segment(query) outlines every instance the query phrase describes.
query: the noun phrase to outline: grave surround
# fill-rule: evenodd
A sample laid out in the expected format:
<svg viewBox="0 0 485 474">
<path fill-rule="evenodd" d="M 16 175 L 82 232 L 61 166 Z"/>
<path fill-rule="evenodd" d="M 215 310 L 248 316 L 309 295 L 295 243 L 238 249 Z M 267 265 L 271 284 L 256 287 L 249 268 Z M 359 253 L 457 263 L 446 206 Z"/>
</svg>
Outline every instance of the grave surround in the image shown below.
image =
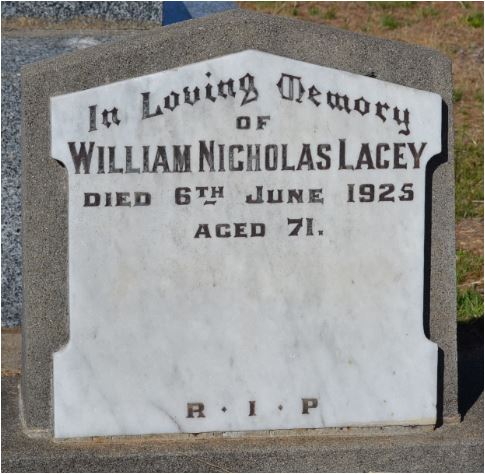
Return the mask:
<svg viewBox="0 0 485 474">
<path fill-rule="evenodd" d="M 448 140 L 441 143 L 445 155 L 451 148 L 451 67 L 448 59 L 431 50 L 354 34 L 318 25 L 242 11 L 235 11 L 167 28 L 160 32 L 145 34 L 125 42 L 95 48 L 25 68 L 23 72 L 23 188 L 24 296 L 22 401 L 24 421 L 27 429 L 52 433 L 52 356 L 69 340 L 68 298 L 67 203 L 67 172 L 50 158 L 49 98 L 166 70 L 247 50 L 254 50 L 326 67 L 342 70 L 438 94 L 443 98 L 444 136 Z M 425 260 L 424 331 L 439 348 L 440 370 L 438 374 L 438 419 L 456 419 L 456 398 L 455 297 L 454 276 L 454 225 L 453 166 L 452 155 L 448 154 L 448 160 L 437 168 L 431 178 L 428 171 L 427 186 L 431 185 L 427 203 L 428 226 L 426 232 L 429 253 Z"/>
</svg>

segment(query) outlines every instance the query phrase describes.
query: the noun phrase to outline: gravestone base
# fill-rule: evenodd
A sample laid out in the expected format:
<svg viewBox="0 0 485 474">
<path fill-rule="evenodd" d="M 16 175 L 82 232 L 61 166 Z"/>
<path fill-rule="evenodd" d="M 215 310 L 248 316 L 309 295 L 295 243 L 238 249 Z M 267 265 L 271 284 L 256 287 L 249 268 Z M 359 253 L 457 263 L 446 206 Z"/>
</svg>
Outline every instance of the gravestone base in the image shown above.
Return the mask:
<svg viewBox="0 0 485 474">
<path fill-rule="evenodd" d="M 168 439 L 162 436 L 86 438 L 82 440 L 56 441 L 50 439 L 29 437 L 22 431 L 19 415 L 18 377 L 2 377 L 2 471 L 7 472 L 89 472 L 249 472 L 253 471 L 276 472 L 364 472 L 369 471 L 432 472 L 481 472 L 483 468 L 483 394 L 471 407 L 462 423 L 447 423 L 436 429 L 420 427 L 389 427 L 369 429 L 335 429 L 332 434 L 321 434 L 314 430 L 292 430 L 268 434 L 222 435 L 185 435 L 178 439 Z"/>
<path fill-rule="evenodd" d="M 2 472 L 249 472 L 363 472 L 370 471 L 393 472 L 483 472 L 483 389 L 479 375 L 483 370 L 483 342 L 477 342 L 466 326 L 459 348 L 461 365 L 460 387 L 464 416 L 463 423 L 447 423 L 436 429 L 429 427 L 392 427 L 356 429 L 333 429 L 322 435 L 319 430 L 293 430 L 274 432 L 271 436 L 258 433 L 235 434 L 229 433 L 223 434 L 178 435 L 178 439 L 159 436 L 106 437 L 88 438 L 81 440 L 53 441 L 51 437 L 27 435 L 22 429 L 19 413 L 20 351 L 21 343 L 18 332 L 12 333 L 2 332 Z"/>
</svg>

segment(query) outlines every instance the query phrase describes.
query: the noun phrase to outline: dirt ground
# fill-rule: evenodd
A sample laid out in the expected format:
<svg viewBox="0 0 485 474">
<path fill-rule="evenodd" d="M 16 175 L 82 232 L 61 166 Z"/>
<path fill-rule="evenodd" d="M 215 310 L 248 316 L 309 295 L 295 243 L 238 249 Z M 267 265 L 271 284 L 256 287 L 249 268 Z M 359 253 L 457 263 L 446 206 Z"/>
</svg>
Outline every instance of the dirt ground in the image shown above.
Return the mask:
<svg viewBox="0 0 485 474">
<path fill-rule="evenodd" d="M 467 218 L 469 219 L 464 219 L 458 222 L 456 226 L 456 245 L 457 249 L 461 249 L 483 256 L 484 254 L 483 244 L 484 234 L 484 223 L 482 219 L 478 218 Z"/>
</svg>

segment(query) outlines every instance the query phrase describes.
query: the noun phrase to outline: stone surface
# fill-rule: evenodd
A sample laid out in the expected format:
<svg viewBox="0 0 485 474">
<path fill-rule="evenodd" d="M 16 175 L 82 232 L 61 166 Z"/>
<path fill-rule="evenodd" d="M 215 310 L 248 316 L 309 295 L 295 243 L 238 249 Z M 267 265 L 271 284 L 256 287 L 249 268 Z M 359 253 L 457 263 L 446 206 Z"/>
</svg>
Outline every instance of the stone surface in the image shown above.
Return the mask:
<svg viewBox="0 0 485 474">
<path fill-rule="evenodd" d="M 49 97 L 161 71 L 249 49 L 253 49 L 362 75 L 371 75 L 378 79 L 440 94 L 451 108 L 451 77 L 449 60 L 434 51 L 291 20 L 241 11 L 234 11 L 169 27 L 160 32 L 146 33 L 126 44 L 118 43 L 100 47 L 57 60 L 49 61 L 25 69 L 23 81 L 23 121 L 25 128 L 23 181 L 24 185 L 24 277 L 26 284 L 24 316 L 24 366 L 22 382 L 22 395 L 26 425 L 30 429 L 52 430 L 51 357 L 68 341 L 67 230 L 67 172 L 50 158 Z M 453 168 L 451 134 L 444 128 L 442 148 L 449 160 L 432 174 L 427 172 L 427 188 L 425 242 L 424 330 L 437 343 L 443 356 L 440 367 L 438 393 L 439 418 L 455 417 L 457 412 L 454 257 Z M 444 108 L 444 123 L 451 133 L 450 109 Z M 191 37 L 190 46 L 185 43 Z"/>
<path fill-rule="evenodd" d="M 208 61 L 51 99 L 52 157 L 62 162 L 69 173 L 69 344 L 54 355 L 54 420 L 56 437 L 304 428 L 382 424 L 434 424 L 436 420 L 437 347 L 425 338 L 422 325 L 423 299 L 425 169 L 429 160 L 441 152 L 441 97 L 433 94 L 269 54 L 250 50 Z M 190 405 L 203 403 L 204 410 L 191 415 Z M 204 198 L 195 190 L 205 185 Z"/>
<path fill-rule="evenodd" d="M 84 17 L 114 21 L 124 20 L 129 21 L 147 21 L 160 22 L 162 18 L 162 2 L 141 1 L 133 2 L 127 1 L 109 2 L 105 1 L 95 2 L 73 1 L 59 1 L 19 2 L 8 1 L 2 2 L 1 9 L 3 19 L 19 18 L 40 18 L 54 22 L 60 22 Z"/>
</svg>

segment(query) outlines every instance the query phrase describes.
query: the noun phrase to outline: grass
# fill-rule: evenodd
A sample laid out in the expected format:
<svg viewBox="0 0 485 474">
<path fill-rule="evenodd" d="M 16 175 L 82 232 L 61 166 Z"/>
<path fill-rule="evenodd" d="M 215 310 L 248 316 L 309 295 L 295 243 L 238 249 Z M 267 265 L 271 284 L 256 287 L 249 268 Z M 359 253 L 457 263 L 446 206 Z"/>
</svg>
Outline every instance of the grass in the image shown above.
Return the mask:
<svg viewBox="0 0 485 474">
<path fill-rule="evenodd" d="M 456 180 L 455 193 L 455 197 L 456 215 L 460 218 L 479 217 L 483 217 L 483 202 L 484 198 L 483 191 L 483 176 L 484 172 L 483 157 L 483 142 L 474 142 L 466 138 L 466 131 L 463 129 L 455 135 L 455 176 Z"/>
<path fill-rule="evenodd" d="M 473 252 L 464 250 L 458 250 L 456 260 L 457 284 L 457 321 L 460 323 L 469 323 L 474 321 L 483 317 L 484 312 L 483 307 L 483 271 L 484 257 Z"/>
<path fill-rule="evenodd" d="M 313 16 L 321 14 L 320 13 L 320 9 L 316 6 L 314 5 L 309 8 L 309 14 Z"/>
<path fill-rule="evenodd" d="M 460 101 L 463 97 L 464 92 L 460 89 L 455 89 L 453 90 L 452 99 L 454 103 L 456 103 Z"/>
<path fill-rule="evenodd" d="M 385 1 L 375 2 L 240 2 L 242 7 L 285 16 L 291 16 L 308 21 L 329 24 L 338 28 L 420 45 L 437 50 L 451 59 L 453 66 L 453 107 L 455 136 L 456 214 L 457 222 L 483 218 L 483 46 L 483 6 L 481 2 L 414 2 L 410 1 L 400 2 Z M 457 251 L 458 286 L 458 321 L 465 322 L 483 314 L 483 258 L 477 253 L 464 254 L 462 249 Z M 477 286 L 470 283 L 480 280 L 481 284 Z"/>
<path fill-rule="evenodd" d="M 474 28 L 483 28 L 484 24 L 484 21 L 483 12 L 477 12 L 473 14 L 468 16 L 467 17 L 467 23 Z"/>
<path fill-rule="evenodd" d="M 457 320 L 459 324 L 466 324 L 482 318 L 484 313 L 483 304 L 483 296 L 477 291 L 473 289 L 468 289 L 467 291 L 458 291 L 457 304 Z"/>
<path fill-rule="evenodd" d="M 383 10 L 392 10 L 398 8 L 410 8 L 414 7 L 417 2 L 415 1 L 377 1 L 375 2 L 367 2 L 370 8 L 375 8 L 375 7 L 379 8 Z"/>
<path fill-rule="evenodd" d="M 458 286 L 464 286 L 477 282 L 483 284 L 483 280 L 482 269 L 484 264 L 484 260 L 483 256 L 478 255 L 473 252 L 465 250 L 457 250 L 457 282 Z"/>
<path fill-rule="evenodd" d="M 381 20 L 381 23 L 383 27 L 387 29 L 392 30 L 399 28 L 401 24 L 394 16 L 390 15 L 384 15 Z"/>
<path fill-rule="evenodd" d="M 336 18 L 337 17 L 336 12 L 334 8 L 328 8 L 323 15 L 323 18 L 327 20 L 332 20 Z"/>
<path fill-rule="evenodd" d="M 426 19 L 430 17 L 434 17 L 438 16 L 440 12 L 439 9 L 436 8 L 432 6 L 425 6 L 421 11 L 422 17 Z"/>
</svg>

